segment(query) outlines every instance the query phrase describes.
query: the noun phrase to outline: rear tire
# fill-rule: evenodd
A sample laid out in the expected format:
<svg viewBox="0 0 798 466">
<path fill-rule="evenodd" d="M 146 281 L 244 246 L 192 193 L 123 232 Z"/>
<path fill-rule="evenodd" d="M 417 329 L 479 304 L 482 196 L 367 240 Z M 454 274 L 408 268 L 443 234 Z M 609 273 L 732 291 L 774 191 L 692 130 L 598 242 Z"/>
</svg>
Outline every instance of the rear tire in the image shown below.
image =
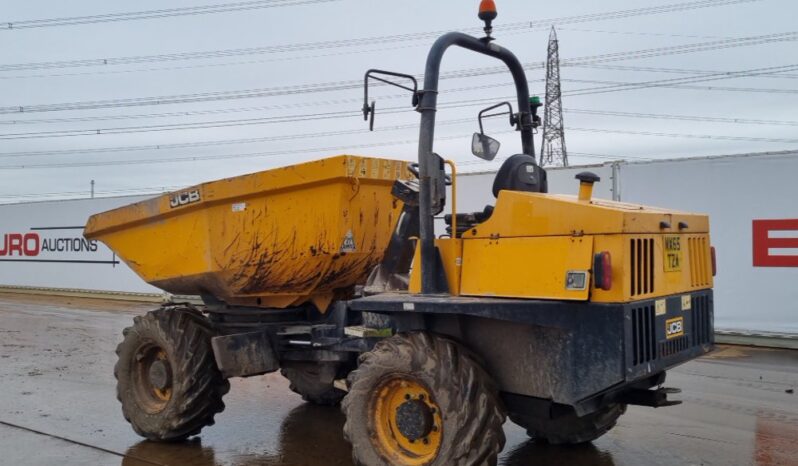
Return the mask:
<svg viewBox="0 0 798 466">
<path fill-rule="evenodd" d="M 335 363 L 305 362 L 287 362 L 282 365 L 281 374 L 290 381 L 290 389 L 301 396 L 303 400 L 319 405 L 328 406 L 334 406 L 339 404 L 347 393 L 334 387 L 339 365 Z"/>
<path fill-rule="evenodd" d="M 509 417 L 515 423 L 527 429 L 528 435 L 534 439 L 541 440 L 554 445 L 581 444 L 593 441 L 606 433 L 616 425 L 618 419 L 626 410 L 626 404 L 613 404 L 582 417 L 577 417 L 575 413 L 568 414 L 554 419 L 547 419 L 537 418 L 517 413 L 510 413 Z"/>
<path fill-rule="evenodd" d="M 199 433 L 203 427 L 214 424 L 214 415 L 224 410 L 222 398 L 229 390 L 229 382 L 223 378 L 216 366 L 211 346 L 211 338 L 215 333 L 210 323 L 196 310 L 186 307 L 168 307 L 149 312 L 145 315 L 134 318 L 134 325 L 123 331 L 124 339 L 117 348 L 118 361 L 113 372 L 117 380 L 117 396 L 121 403 L 124 416 L 137 434 L 154 441 L 179 441 Z"/>
<path fill-rule="evenodd" d="M 341 406 L 346 416 L 343 435 L 352 444 L 354 464 L 372 466 L 405 465 L 452 466 L 495 465 L 505 442 L 502 426 L 506 418 L 495 384 L 467 349 L 448 339 L 419 332 L 398 335 L 379 341 L 372 351 L 361 355 L 359 368 L 351 373 L 348 380 L 349 390 Z"/>
</svg>

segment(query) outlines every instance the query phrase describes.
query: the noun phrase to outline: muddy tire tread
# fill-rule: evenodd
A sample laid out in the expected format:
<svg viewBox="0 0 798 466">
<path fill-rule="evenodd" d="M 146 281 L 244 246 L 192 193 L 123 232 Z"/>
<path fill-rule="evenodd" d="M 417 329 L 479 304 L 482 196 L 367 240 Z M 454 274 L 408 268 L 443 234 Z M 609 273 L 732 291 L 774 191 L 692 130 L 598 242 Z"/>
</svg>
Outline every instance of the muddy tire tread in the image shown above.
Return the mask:
<svg viewBox="0 0 798 466">
<path fill-rule="evenodd" d="M 366 466 L 391 465 L 388 460 L 379 456 L 379 452 L 373 447 L 368 424 L 368 408 L 371 392 L 384 376 L 394 373 L 407 373 L 415 375 L 427 384 L 444 414 L 443 425 L 444 438 L 437 456 L 429 466 L 472 466 L 495 465 L 498 453 L 504 448 L 505 438 L 502 426 L 507 418 L 493 380 L 482 367 L 475 356 L 463 346 L 449 339 L 421 332 L 399 334 L 381 341 L 371 351 L 360 356 L 360 366 L 348 376 L 349 391 L 342 404 L 346 419 L 344 426 L 344 436 L 353 446 L 354 464 Z"/>
<path fill-rule="evenodd" d="M 290 390 L 300 395 L 304 401 L 323 406 L 337 406 L 347 393 L 334 387 L 331 382 L 320 381 L 319 368 L 312 368 L 310 363 L 304 363 L 300 365 L 287 365 L 280 369 L 282 376 L 289 380 L 289 386 Z"/>
<path fill-rule="evenodd" d="M 175 306 L 161 308 L 134 318 L 134 325 L 123 330 L 124 340 L 117 346 L 116 353 L 119 357 L 114 369 L 114 375 L 117 380 L 117 397 L 122 404 L 123 415 L 138 435 L 153 441 L 180 441 L 200 433 L 203 427 L 213 425 L 215 416 L 226 408 L 221 398 L 229 391 L 230 384 L 217 369 L 210 341 L 215 332 L 212 326 L 200 312 L 190 307 Z M 131 365 L 129 359 L 142 339 L 155 341 L 166 350 L 173 365 L 173 377 L 172 398 L 164 409 L 164 416 L 148 415 L 139 408 L 131 391 L 131 380 L 126 372 Z"/>
<path fill-rule="evenodd" d="M 553 445 L 574 445 L 592 442 L 605 434 L 615 426 L 620 416 L 626 412 L 626 404 L 613 404 L 598 411 L 579 418 L 574 415 L 569 415 L 553 420 L 532 419 L 526 416 L 510 413 L 511 420 L 526 429 L 529 436 L 535 439 L 541 440 Z"/>
</svg>

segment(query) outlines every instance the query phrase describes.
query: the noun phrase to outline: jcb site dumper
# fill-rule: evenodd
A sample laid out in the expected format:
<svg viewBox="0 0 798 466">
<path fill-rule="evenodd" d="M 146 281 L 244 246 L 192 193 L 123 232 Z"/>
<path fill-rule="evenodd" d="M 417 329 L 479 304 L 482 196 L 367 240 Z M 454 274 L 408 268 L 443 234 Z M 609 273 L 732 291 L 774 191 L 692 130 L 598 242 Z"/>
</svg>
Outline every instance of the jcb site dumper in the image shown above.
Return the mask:
<svg viewBox="0 0 798 466">
<path fill-rule="evenodd" d="M 422 90 L 412 76 L 371 70 L 365 77 L 391 84 L 407 78 L 416 110 L 421 113 L 418 163 L 344 155 L 204 184 L 93 216 L 86 225 L 85 237 L 102 240 L 146 281 L 173 294 L 202 296 L 204 306 L 171 303 L 135 319 L 117 350 L 116 378 L 124 415 L 138 434 L 155 441 L 174 441 L 198 434 L 222 409 L 229 378 L 253 376 L 281 370 L 293 389 L 309 402 L 341 406 L 346 416 L 344 435 L 352 444 L 357 465 L 494 465 L 505 441 L 502 426 L 508 417 L 539 440 L 562 444 L 589 442 L 610 430 L 629 404 L 656 407 L 676 404 L 666 396 L 679 390 L 662 387 L 666 370 L 712 350 L 714 261 L 707 216 L 594 199 L 591 190 L 599 178 L 591 173 L 579 173 L 579 196 L 547 194 L 546 172 L 536 164 L 533 143 L 538 102 L 530 98 L 524 69 L 512 53 L 492 42 L 490 25 L 496 14 L 492 1 L 483 1 L 479 16 L 487 23 L 483 39 L 453 32 L 440 37 L 429 52 Z M 493 183 L 494 204 L 477 213 L 457 213 L 453 200 L 446 233 L 436 237 L 434 217 L 443 211 L 448 183 L 456 194 L 455 166 L 432 152 L 440 65 L 445 51 L 454 45 L 504 61 L 515 81 L 517 113 L 504 103 L 521 138 L 521 153 L 505 159 Z M 498 143 L 481 132 L 474 135 L 472 152 L 486 160 L 495 157 Z M 375 117 L 366 92 L 365 117 Z"/>
</svg>

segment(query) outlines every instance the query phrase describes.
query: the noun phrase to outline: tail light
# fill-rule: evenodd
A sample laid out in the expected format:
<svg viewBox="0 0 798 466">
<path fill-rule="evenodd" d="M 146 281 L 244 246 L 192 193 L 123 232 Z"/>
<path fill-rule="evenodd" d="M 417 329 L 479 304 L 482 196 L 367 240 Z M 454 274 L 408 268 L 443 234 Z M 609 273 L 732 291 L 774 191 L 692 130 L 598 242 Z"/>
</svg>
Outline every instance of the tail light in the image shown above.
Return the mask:
<svg viewBox="0 0 798 466">
<path fill-rule="evenodd" d="M 612 286 L 612 281 L 611 258 L 609 251 L 604 251 L 594 255 L 593 273 L 594 279 L 594 287 L 604 290 L 610 290 Z"/>
<path fill-rule="evenodd" d="M 717 271 L 716 251 L 714 246 L 713 245 L 710 249 L 711 253 L 711 261 L 712 273 L 713 277 L 717 275 Z"/>
</svg>

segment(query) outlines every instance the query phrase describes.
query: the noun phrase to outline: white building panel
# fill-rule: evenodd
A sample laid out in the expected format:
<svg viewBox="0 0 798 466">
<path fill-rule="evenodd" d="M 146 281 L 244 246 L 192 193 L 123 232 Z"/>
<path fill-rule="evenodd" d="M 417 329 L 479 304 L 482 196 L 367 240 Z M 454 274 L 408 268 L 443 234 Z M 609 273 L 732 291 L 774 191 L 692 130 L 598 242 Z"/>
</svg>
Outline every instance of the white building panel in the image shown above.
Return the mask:
<svg viewBox="0 0 798 466">
<path fill-rule="evenodd" d="M 792 220 L 798 223 L 798 153 L 786 154 L 740 156 L 647 163 L 624 164 L 621 169 L 621 188 L 623 201 L 662 206 L 710 214 L 711 241 L 716 248 L 718 271 L 715 283 L 716 327 L 724 329 L 735 329 L 798 333 L 798 263 L 788 266 L 766 266 L 754 264 L 753 221 L 758 220 Z M 769 255 L 798 256 L 798 239 L 793 248 L 770 248 Z M 775 230 L 770 232 L 770 237 L 798 238 L 797 225 L 793 230 Z"/>
</svg>

